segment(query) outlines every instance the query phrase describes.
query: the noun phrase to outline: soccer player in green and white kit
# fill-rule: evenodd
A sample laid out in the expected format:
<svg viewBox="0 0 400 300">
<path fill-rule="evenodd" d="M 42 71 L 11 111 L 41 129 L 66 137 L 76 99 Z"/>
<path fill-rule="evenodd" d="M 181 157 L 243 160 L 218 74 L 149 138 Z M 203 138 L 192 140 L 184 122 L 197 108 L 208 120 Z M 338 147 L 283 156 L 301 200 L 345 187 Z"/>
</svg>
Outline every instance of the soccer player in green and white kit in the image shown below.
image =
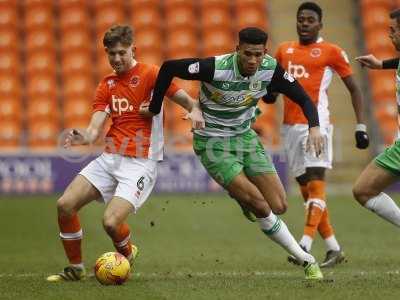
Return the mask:
<svg viewBox="0 0 400 300">
<path fill-rule="evenodd" d="M 363 206 L 375 213 L 382 218 L 399 227 L 400 227 L 400 209 L 392 199 L 392 198 L 383 192 L 384 189 L 400 179 L 400 139 L 397 139 L 394 145 L 387 148 L 384 152 L 380 154 L 366 167 L 358 178 L 353 188 L 353 194 L 356 200 Z M 362 65 L 372 69 L 397 69 L 396 80 L 397 90 L 396 94 L 398 107 L 400 108 L 400 69 L 399 58 L 396 58 L 382 61 L 378 59 L 372 54 L 356 58 Z M 400 49 L 400 8 L 390 13 L 391 22 L 389 35 L 393 44 L 398 52 Z"/>
<path fill-rule="evenodd" d="M 143 114 L 154 115 L 160 113 L 163 97 L 174 76 L 184 79 L 201 81 L 200 104 L 206 124 L 205 129 L 194 131 L 193 147 L 195 152 L 210 175 L 234 198 L 257 217 L 261 230 L 269 237 L 288 251 L 304 266 L 306 279 L 319 279 L 323 277 L 315 258 L 301 249 L 283 221 L 275 215 L 284 213 L 287 208 L 285 192 L 270 157 L 266 157 L 265 151 L 256 134 L 250 127 L 256 115 L 258 100 L 268 93 L 279 92 L 287 95 L 301 106 L 309 122 L 309 148 L 317 155 L 321 154 L 323 141 L 319 128 L 318 113 L 310 99 L 301 87 L 274 59 L 266 54 L 267 33 L 257 28 L 251 27 L 239 31 L 239 43 L 236 52 L 203 59 L 195 58 L 166 61 L 160 69 L 149 108 L 144 108 Z"/>
</svg>

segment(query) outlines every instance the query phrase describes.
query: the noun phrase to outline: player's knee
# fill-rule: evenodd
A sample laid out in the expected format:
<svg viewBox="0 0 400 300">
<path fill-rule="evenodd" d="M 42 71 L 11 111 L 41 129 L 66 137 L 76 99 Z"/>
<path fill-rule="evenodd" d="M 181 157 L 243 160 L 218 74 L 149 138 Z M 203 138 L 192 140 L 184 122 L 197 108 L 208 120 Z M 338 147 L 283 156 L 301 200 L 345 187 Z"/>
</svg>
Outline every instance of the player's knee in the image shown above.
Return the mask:
<svg viewBox="0 0 400 300">
<path fill-rule="evenodd" d="M 114 233 L 118 230 L 120 224 L 118 218 L 113 214 L 105 214 L 103 217 L 103 227 L 104 229 L 107 233 L 112 235 Z"/>
<path fill-rule="evenodd" d="M 360 203 L 363 207 L 367 201 L 371 198 L 377 195 L 377 193 L 376 193 L 367 187 L 365 187 L 361 185 L 356 184 L 353 188 L 352 190 L 353 196 L 359 204 Z"/>
<path fill-rule="evenodd" d="M 70 198 L 63 195 L 57 201 L 57 210 L 59 214 L 60 215 L 69 216 L 73 215 L 76 211 L 75 207 L 74 207 L 73 203 L 70 199 Z"/>
<path fill-rule="evenodd" d="M 288 206 L 287 203 L 279 203 L 277 204 L 272 206 L 271 209 L 272 210 L 274 214 L 279 215 L 284 214 L 287 210 Z"/>
</svg>

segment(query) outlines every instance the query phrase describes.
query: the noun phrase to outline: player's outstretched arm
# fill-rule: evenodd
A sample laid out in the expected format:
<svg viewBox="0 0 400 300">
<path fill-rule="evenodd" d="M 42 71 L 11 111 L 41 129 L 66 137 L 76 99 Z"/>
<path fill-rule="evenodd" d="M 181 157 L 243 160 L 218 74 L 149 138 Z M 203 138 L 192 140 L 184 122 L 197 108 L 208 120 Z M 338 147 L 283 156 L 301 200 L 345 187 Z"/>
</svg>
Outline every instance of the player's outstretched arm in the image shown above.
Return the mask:
<svg viewBox="0 0 400 300">
<path fill-rule="evenodd" d="M 90 123 L 86 130 L 82 131 L 77 129 L 72 129 L 67 135 L 65 139 L 63 144 L 64 148 L 67 148 L 74 145 L 86 145 L 94 143 L 98 138 L 102 132 L 104 127 L 105 122 L 108 118 L 108 114 L 103 111 L 96 111 L 92 116 Z"/>
<path fill-rule="evenodd" d="M 369 55 L 359 56 L 354 59 L 360 63 L 362 67 L 367 67 L 373 69 L 382 69 L 382 60 L 377 59 L 373 54 L 367 54 Z"/>
<path fill-rule="evenodd" d="M 210 81 L 214 78 L 215 62 L 214 56 L 209 58 L 202 59 L 196 58 L 191 58 L 175 60 L 171 60 L 164 62 L 159 71 L 156 82 L 152 98 L 149 107 L 149 111 L 154 114 L 158 114 L 160 111 L 162 106 L 162 102 L 167 90 L 174 77 L 189 80 Z"/>
</svg>

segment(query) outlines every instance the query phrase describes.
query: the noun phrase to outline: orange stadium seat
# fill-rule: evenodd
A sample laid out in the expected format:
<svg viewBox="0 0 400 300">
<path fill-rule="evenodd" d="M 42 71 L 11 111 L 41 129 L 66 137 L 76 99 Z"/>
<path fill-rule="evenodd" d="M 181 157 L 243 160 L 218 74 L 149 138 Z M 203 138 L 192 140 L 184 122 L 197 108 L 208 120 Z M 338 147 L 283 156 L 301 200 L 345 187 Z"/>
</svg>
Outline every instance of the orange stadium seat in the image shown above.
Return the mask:
<svg viewBox="0 0 400 300">
<path fill-rule="evenodd" d="M 92 2 L 92 4 L 95 10 L 100 10 L 107 9 L 107 10 L 115 8 L 120 9 L 124 7 L 124 0 L 96 0 Z"/>
<path fill-rule="evenodd" d="M 140 62 L 157 65 L 160 66 L 163 61 L 163 57 L 162 52 L 158 51 L 151 51 L 151 49 L 143 51 L 141 49 L 137 49 L 135 58 Z"/>
<path fill-rule="evenodd" d="M 34 74 L 33 76 L 28 78 L 27 83 L 26 91 L 28 99 L 32 99 L 36 97 L 48 97 L 53 99 L 57 97 L 57 82 L 55 76 L 52 74 L 44 74 L 38 75 Z"/>
<path fill-rule="evenodd" d="M 163 41 L 163 37 L 161 31 L 154 28 L 142 28 L 144 29 L 137 30 L 135 33 L 134 44 L 137 48 L 138 51 L 144 51 L 142 52 L 149 50 L 151 51 L 162 52 L 165 46 Z"/>
<path fill-rule="evenodd" d="M 8 120 L 21 121 L 22 114 L 21 113 L 22 104 L 19 98 L 7 97 L 2 97 L 1 101 L 0 110 L 0 120 Z"/>
<path fill-rule="evenodd" d="M 31 30 L 33 31 L 28 30 L 26 31 L 25 48 L 27 52 L 32 52 L 38 50 L 44 50 L 42 49 L 52 50 L 54 49 L 56 44 L 55 42 L 55 38 L 53 32 L 53 28 L 48 28 L 44 29 L 45 28 L 38 30 Z"/>
<path fill-rule="evenodd" d="M 37 51 L 32 53 L 27 53 L 26 57 L 25 72 L 29 78 L 36 76 L 38 74 L 47 74 L 55 76 L 56 72 L 56 60 L 55 53 L 50 51 Z"/>
<path fill-rule="evenodd" d="M 174 48 L 167 51 L 166 56 L 167 59 L 178 59 L 182 58 L 199 57 L 198 50 L 199 49 L 193 48 Z"/>
<path fill-rule="evenodd" d="M 371 71 L 370 80 L 372 88 L 372 92 L 373 100 L 378 102 L 382 101 L 386 101 L 389 99 L 395 99 L 395 88 L 394 71 L 380 71 L 378 75 L 376 71 L 375 72 Z"/>
<path fill-rule="evenodd" d="M 18 4 L 18 2 L 14 0 L 0 0 L 0 7 L 9 7 L 13 9 L 16 9 Z"/>
<path fill-rule="evenodd" d="M 67 29 L 63 31 L 60 37 L 61 41 L 60 42 L 60 49 L 63 55 L 75 50 L 79 50 L 87 52 L 92 52 L 92 37 L 88 30 L 83 30 L 82 28 L 74 27 L 76 28 Z"/>
<path fill-rule="evenodd" d="M 52 121 L 38 120 L 40 121 L 35 121 L 28 124 L 28 144 L 31 148 L 38 149 L 42 149 L 53 148 L 57 146 L 58 139 L 61 132 L 58 124 Z"/>
<path fill-rule="evenodd" d="M 360 6 L 362 10 L 371 10 L 382 7 L 388 10 L 392 9 L 392 5 L 394 4 L 392 0 L 360 0 Z"/>
<path fill-rule="evenodd" d="M 266 12 L 259 9 L 255 7 L 243 7 L 239 9 L 236 9 L 236 27 L 239 29 L 250 26 L 258 27 L 265 30 L 267 29 L 267 17 Z"/>
<path fill-rule="evenodd" d="M 20 98 L 21 94 L 21 82 L 19 76 L 11 76 L 8 74 L 0 73 L 0 98 L 7 97 Z"/>
<path fill-rule="evenodd" d="M 20 58 L 18 52 L 14 51 L 9 51 L 3 50 L 5 51 L 0 51 L 0 73 L 7 74 L 9 74 L 13 76 L 19 76 L 20 72 Z"/>
<path fill-rule="evenodd" d="M 86 76 L 81 74 L 77 74 L 77 75 L 65 78 L 63 78 L 63 94 L 64 98 L 78 97 L 80 98 L 81 97 L 92 98 L 94 94 L 94 87 L 93 80 L 91 76 Z"/>
<path fill-rule="evenodd" d="M 129 7 L 134 10 L 135 9 L 140 9 L 145 7 L 148 8 L 156 9 L 160 9 L 160 1 L 158 0 L 129 0 Z"/>
<path fill-rule="evenodd" d="M 171 10 L 175 10 L 173 9 L 184 7 L 192 9 L 194 8 L 195 2 L 194 0 L 164 0 L 163 2 L 165 11 Z"/>
<path fill-rule="evenodd" d="M 389 27 L 390 21 L 388 17 L 389 10 L 387 8 L 383 7 L 376 7 L 378 8 L 370 9 L 366 9 L 362 11 L 362 23 L 365 30 L 372 30 L 379 27 L 384 29 L 389 30 Z"/>
<path fill-rule="evenodd" d="M 184 7 L 179 7 L 167 10 L 166 9 L 165 16 L 165 20 L 164 18 L 165 25 L 168 31 L 177 29 L 182 28 L 196 28 L 197 24 L 195 21 L 197 18 L 195 14 L 195 10 L 193 8 L 182 6 Z"/>
<path fill-rule="evenodd" d="M 176 50 L 186 49 L 192 51 L 197 51 L 198 47 L 198 39 L 195 31 L 190 29 L 186 29 L 182 28 L 183 29 L 179 29 L 167 32 L 167 37 L 166 41 L 167 47 L 167 52 L 170 53 L 174 52 Z"/>
<path fill-rule="evenodd" d="M 231 27 L 231 21 L 232 17 L 230 13 L 225 9 L 219 8 L 215 8 L 203 7 L 202 12 L 201 22 L 202 26 L 202 30 L 211 30 L 218 29 L 222 27 L 224 29 L 230 29 Z"/>
<path fill-rule="evenodd" d="M 15 7 L 9 6 L 4 6 L 0 7 L 0 28 L 17 28 L 18 26 L 18 19 L 19 21 L 18 11 Z"/>
<path fill-rule="evenodd" d="M 0 136 L 0 148 L 2 149 L 10 147 L 15 147 L 20 146 L 21 140 L 22 127 L 20 122 L 19 121 L 11 120 L 6 120 L 0 119 L 0 129 L 1 127 Z"/>
<path fill-rule="evenodd" d="M 235 8 L 241 10 L 241 9 L 245 9 L 248 7 L 250 7 L 258 9 L 265 12 L 266 8 L 266 1 L 264 0 L 235 0 L 234 3 Z"/>
<path fill-rule="evenodd" d="M 64 129 L 78 129 L 83 130 L 87 128 L 90 122 L 90 118 L 71 118 L 73 119 L 64 120 L 63 125 Z"/>
<path fill-rule="evenodd" d="M 216 30 L 214 31 L 207 31 L 203 32 L 203 56 L 212 56 L 220 54 L 228 53 L 234 51 L 235 46 L 233 36 L 231 30 Z"/>
<path fill-rule="evenodd" d="M 393 46 L 388 35 L 388 31 L 382 30 L 378 28 L 378 29 L 375 30 L 371 30 L 367 32 L 365 37 L 366 47 L 369 52 L 373 53 L 376 51 L 384 49 L 391 49 L 394 47 Z"/>
<path fill-rule="evenodd" d="M 32 9 L 36 7 L 52 7 L 54 2 L 53 0 L 24 0 L 23 3 L 24 9 Z"/>
<path fill-rule="evenodd" d="M 59 23 L 60 29 L 63 34 L 66 30 L 73 29 L 77 29 L 85 31 L 89 31 L 84 29 L 90 28 L 91 21 L 88 9 L 84 6 L 69 6 L 71 7 L 64 8 L 60 10 L 59 19 Z"/>
<path fill-rule="evenodd" d="M 63 114 L 64 120 L 78 119 L 82 119 L 89 120 L 92 114 L 92 99 L 88 99 L 84 98 L 80 97 L 82 98 L 78 98 L 67 100 L 69 101 L 64 101 L 63 106 Z"/>
<path fill-rule="evenodd" d="M 60 116 L 59 107 L 58 107 L 56 99 L 47 97 L 39 97 L 35 98 L 28 99 L 27 104 L 27 117 L 29 123 L 34 122 L 41 120 L 56 122 L 59 120 Z"/>
<path fill-rule="evenodd" d="M 37 6 L 25 11 L 25 17 L 24 15 L 25 24 L 25 28 L 32 30 L 39 28 L 53 28 L 54 26 L 53 13 L 52 7 L 45 7 Z"/>
<path fill-rule="evenodd" d="M 183 89 L 192 97 L 198 100 L 200 87 L 200 82 L 198 81 L 192 81 L 175 78 L 174 81 L 179 87 Z"/>
<path fill-rule="evenodd" d="M 89 76 L 93 76 L 93 66 L 92 57 L 91 53 L 87 51 L 83 51 L 75 50 L 75 51 L 64 53 L 62 57 L 61 70 L 62 76 L 73 76 L 77 74 L 83 74 Z"/>
<path fill-rule="evenodd" d="M 112 25 L 118 24 L 125 23 L 125 17 L 124 10 L 115 8 L 112 9 L 106 8 L 102 9 L 100 9 L 96 11 L 95 23 L 96 31 L 99 34 L 104 34 L 108 28 L 109 29 Z"/>
<path fill-rule="evenodd" d="M 90 0 L 58 0 L 57 2 L 61 12 L 72 7 L 78 7 L 85 8 L 90 2 Z"/>
<path fill-rule="evenodd" d="M 1 35 L 0 42 L 0 51 L 5 49 L 6 50 L 15 51 L 19 50 L 19 46 L 20 40 L 17 30 L 14 28 L 4 28 L 0 27 L 0 37 Z"/>
<path fill-rule="evenodd" d="M 231 4 L 231 0 L 203 0 L 199 1 L 200 6 L 201 4 L 202 9 L 210 8 L 211 9 L 217 8 L 218 9 L 222 9 L 228 11 L 229 11 Z"/>
<path fill-rule="evenodd" d="M 161 29 L 161 28 L 163 24 L 161 15 L 160 11 L 158 7 L 154 8 L 148 6 L 144 6 L 146 7 L 134 9 L 131 11 L 130 18 L 131 24 L 133 25 L 134 31 L 140 30 L 142 28 L 146 28 L 153 27 L 156 29 Z"/>
</svg>

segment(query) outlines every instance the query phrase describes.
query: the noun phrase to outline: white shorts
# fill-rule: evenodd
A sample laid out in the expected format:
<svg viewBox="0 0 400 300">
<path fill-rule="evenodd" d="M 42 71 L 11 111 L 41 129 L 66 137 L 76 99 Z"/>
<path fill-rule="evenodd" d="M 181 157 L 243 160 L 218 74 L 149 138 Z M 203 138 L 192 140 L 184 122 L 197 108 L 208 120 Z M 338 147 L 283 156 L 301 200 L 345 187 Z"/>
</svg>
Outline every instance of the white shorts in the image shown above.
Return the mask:
<svg viewBox="0 0 400 300">
<path fill-rule="evenodd" d="M 332 150 L 333 128 L 332 124 L 327 127 L 321 127 L 321 133 L 324 137 L 324 152 L 318 157 L 316 157 L 315 153 L 306 152 L 306 143 L 308 135 L 308 125 L 304 124 L 298 124 L 294 125 L 283 125 L 282 130 L 284 141 L 284 148 L 288 162 L 289 168 L 296 178 L 306 172 L 306 168 L 313 167 L 321 167 L 331 169 L 332 167 L 332 161 L 333 155 Z"/>
<path fill-rule="evenodd" d="M 157 176 L 157 161 L 143 158 L 128 157 L 117 154 L 104 153 L 97 158 L 89 163 L 79 174 L 83 176 L 94 186 L 98 189 L 102 196 L 104 202 L 108 203 L 114 196 L 123 198 L 130 202 L 134 207 L 135 213 L 147 199 L 154 187 Z"/>
</svg>

